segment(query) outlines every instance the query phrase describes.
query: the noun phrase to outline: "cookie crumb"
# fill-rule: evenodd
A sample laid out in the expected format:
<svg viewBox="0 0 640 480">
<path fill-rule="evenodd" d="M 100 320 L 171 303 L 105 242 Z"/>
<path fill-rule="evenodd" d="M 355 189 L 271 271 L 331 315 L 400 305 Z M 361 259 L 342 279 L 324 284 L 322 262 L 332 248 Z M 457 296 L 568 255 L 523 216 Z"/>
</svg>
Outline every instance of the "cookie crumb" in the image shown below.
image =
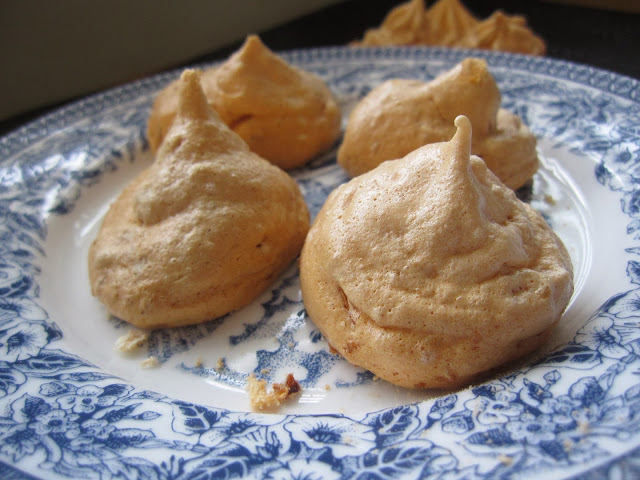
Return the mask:
<svg viewBox="0 0 640 480">
<path fill-rule="evenodd" d="M 161 364 L 155 356 L 150 356 L 144 360 L 139 365 L 143 368 L 155 368 L 157 367 Z"/>
<path fill-rule="evenodd" d="M 195 367 L 200 368 L 203 366 L 203 361 L 201 357 L 196 358 Z"/>
<path fill-rule="evenodd" d="M 553 196 L 549 194 L 545 194 L 544 196 L 544 200 L 548 205 L 552 206 L 556 205 L 556 202 Z"/>
<path fill-rule="evenodd" d="M 266 380 L 259 380 L 252 374 L 249 375 L 247 385 L 247 391 L 249 395 L 250 405 L 253 411 L 265 411 L 272 410 L 280 406 L 288 398 L 299 393 L 302 389 L 299 383 L 294 377 L 292 373 L 288 374 L 284 383 L 276 383 L 272 384 L 272 391 L 267 393 L 267 384 Z"/>
<path fill-rule="evenodd" d="M 503 464 L 507 466 L 509 466 L 513 464 L 513 458 L 509 456 L 502 454 L 498 456 L 499 461 Z"/>
<path fill-rule="evenodd" d="M 332 388 L 331 387 L 329 384 L 326 384 L 324 388 L 325 388 L 326 391 L 328 391 Z"/>
<path fill-rule="evenodd" d="M 121 336 L 116 340 L 115 345 L 116 350 L 122 353 L 130 353 L 136 351 L 147 342 L 149 335 L 148 331 L 137 329 L 131 329 L 125 334 Z"/>
<path fill-rule="evenodd" d="M 216 370 L 221 370 L 223 369 L 225 365 L 224 364 L 224 359 L 223 357 L 219 357 L 216 364 Z"/>
<path fill-rule="evenodd" d="M 577 431 L 584 435 L 588 434 L 590 430 L 590 426 L 589 422 L 579 420 L 577 423 Z"/>
</svg>

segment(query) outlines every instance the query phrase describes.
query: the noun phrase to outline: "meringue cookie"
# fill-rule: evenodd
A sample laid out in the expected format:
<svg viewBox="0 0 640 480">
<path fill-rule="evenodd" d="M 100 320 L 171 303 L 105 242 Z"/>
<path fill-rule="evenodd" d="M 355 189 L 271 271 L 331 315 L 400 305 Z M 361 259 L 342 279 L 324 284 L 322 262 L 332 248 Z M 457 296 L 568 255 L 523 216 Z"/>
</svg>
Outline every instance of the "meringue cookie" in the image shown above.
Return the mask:
<svg viewBox="0 0 640 480">
<path fill-rule="evenodd" d="M 455 120 L 456 132 L 451 141 L 426 145 L 395 161 L 388 161 L 332 191 L 310 230 L 300 258 L 302 294 L 307 313 L 332 346 L 349 361 L 396 385 L 412 388 L 453 388 L 467 384 L 495 367 L 533 351 L 541 345 L 558 322 L 573 293 L 572 264 L 566 249 L 538 212 L 516 198 L 515 193 L 503 185 L 479 157 L 471 155 L 471 122 L 463 115 Z"/>
<path fill-rule="evenodd" d="M 424 0 L 411 0 L 393 8 L 385 17 L 379 27 L 368 29 L 361 40 L 352 42 L 354 46 L 428 45 L 486 49 L 537 55 L 543 55 L 546 50 L 545 42 L 528 27 L 525 17 L 518 15 L 509 16 L 498 9 L 486 20 L 479 20 L 458 0 L 439 0 L 427 9 Z"/>
<path fill-rule="evenodd" d="M 427 43 L 431 45 L 458 46 L 458 42 L 473 28 L 478 24 L 478 20 L 463 5 L 459 0 L 439 0 L 424 13 L 429 27 L 429 38 Z"/>
<path fill-rule="evenodd" d="M 417 80 L 395 79 L 386 81 L 375 88 L 357 104 L 349 117 L 343 141 L 338 152 L 338 163 L 353 177 L 374 168 L 385 160 L 397 159 L 428 143 L 447 141 L 454 135 L 453 120 L 459 115 L 466 115 L 473 125 L 474 133 L 472 152 L 482 156 L 488 167 L 510 188 L 516 189 L 528 183 L 537 170 L 539 164 L 536 149 L 536 138 L 518 116 L 500 108 L 501 98 L 496 82 L 488 70 L 485 59 L 467 58 L 452 69 L 427 82 Z"/>
<path fill-rule="evenodd" d="M 303 197 L 295 181 L 283 171 L 252 152 L 242 139 L 228 128 L 208 105 L 197 72 L 189 70 L 183 73 L 178 84 L 178 102 L 176 118 L 159 149 L 154 163 L 131 182 L 111 206 L 89 251 L 89 276 L 93 294 L 115 315 L 141 328 L 173 327 L 198 323 L 224 315 L 249 303 L 279 276 L 298 255 L 309 227 L 309 214 Z"/>
<path fill-rule="evenodd" d="M 392 9 L 385 17 L 380 27 L 367 30 L 364 35 L 362 40 L 354 42 L 351 45 L 372 46 L 413 45 L 427 43 L 429 36 L 429 26 L 425 8 L 424 0 L 411 0 Z"/>
<path fill-rule="evenodd" d="M 336 99 L 325 83 L 317 76 L 288 64 L 268 49 L 256 35 L 250 35 L 240 49 L 219 66 L 208 69 L 202 74 L 202 86 L 211 107 L 218 112 L 223 121 L 245 141 L 254 152 L 284 169 L 290 169 L 300 166 L 331 147 L 341 133 L 341 112 Z M 177 87 L 175 83 L 169 85 L 156 97 L 148 122 L 147 134 L 152 151 L 158 148 L 175 115 Z"/>
<path fill-rule="evenodd" d="M 488 18 L 470 28 L 456 45 L 460 47 L 502 51 L 516 53 L 535 55 L 544 55 L 546 51 L 546 45 L 542 38 L 538 36 L 529 29 L 525 17 L 520 15 L 507 15 L 499 9 Z"/>
</svg>

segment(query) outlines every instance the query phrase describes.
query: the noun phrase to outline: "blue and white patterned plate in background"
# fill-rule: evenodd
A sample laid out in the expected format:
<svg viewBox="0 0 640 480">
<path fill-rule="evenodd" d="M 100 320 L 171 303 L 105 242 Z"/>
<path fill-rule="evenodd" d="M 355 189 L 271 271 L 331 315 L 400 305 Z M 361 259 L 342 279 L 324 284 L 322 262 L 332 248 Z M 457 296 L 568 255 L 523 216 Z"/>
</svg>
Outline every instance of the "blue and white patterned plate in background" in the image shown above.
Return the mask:
<svg viewBox="0 0 640 480">
<path fill-rule="evenodd" d="M 535 178 L 532 201 L 568 245 L 576 270 L 576 292 L 557 332 L 541 352 L 479 384 L 458 392 L 416 392 L 393 387 L 337 358 L 304 313 L 295 265 L 252 305 L 236 313 L 198 326 L 153 332 L 138 354 L 118 354 L 113 345 L 130 327 L 108 315 L 89 292 L 85 256 L 106 208 L 128 181 L 151 161 L 144 136 L 146 118 L 155 93 L 178 74 L 173 72 L 121 87 L 73 104 L 0 138 L 0 478 L 130 478 L 159 479 L 252 477 L 265 478 L 539 478 L 631 478 L 640 476 L 640 82 L 567 62 L 505 54 L 437 49 L 366 49 L 330 48 L 284 52 L 285 59 L 323 77 L 339 98 L 346 114 L 374 86 L 391 77 L 430 79 L 470 55 L 486 58 L 503 94 L 503 106 L 521 115 L 538 137 L 543 166 Z M 271 381 L 281 381 L 292 371 L 303 387 L 303 395 L 276 414 L 250 414 L 244 386 L 249 373 Z M 330 190 L 347 179 L 335 163 L 335 149 L 293 173 L 315 215 Z M 141 361 L 154 356 L 160 365 L 143 369 Z"/>
</svg>

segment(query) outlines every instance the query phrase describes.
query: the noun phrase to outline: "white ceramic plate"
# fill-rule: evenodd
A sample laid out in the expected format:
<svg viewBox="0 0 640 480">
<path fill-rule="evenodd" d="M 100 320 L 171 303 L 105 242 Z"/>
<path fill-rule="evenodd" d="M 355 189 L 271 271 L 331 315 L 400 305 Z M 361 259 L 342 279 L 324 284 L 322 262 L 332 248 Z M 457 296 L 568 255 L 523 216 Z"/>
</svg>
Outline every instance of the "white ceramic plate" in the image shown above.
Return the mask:
<svg viewBox="0 0 640 480">
<path fill-rule="evenodd" d="M 366 49 L 331 48 L 285 52 L 285 59 L 323 77 L 341 101 L 345 114 L 374 86 L 391 77 L 430 79 L 470 55 L 485 57 L 501 89 L 504 107 L 518 113 L 538 136 L 542 168 L 535 177 L 532 204 L 541 211 L 568 246 L 575 265 L 576 293 L 555 335 L 540 353 L 479 385 L 457 392 L 410 391 L 390 386 L 331 354 L 325 341 L 304 314 L 295 265 L 253 304 L 234 314 L 199 326 L 154 332 L 138 355 L 117 354 L 113 344 L 130 327 L 110 317 L 89 292 L 85 256 L 105 210 L 124 185 L 151 161 L 144 136 L 146 119 L 154 94 L 178 72 L 150 78 L 83 100 L 30 124 L 0 141 L 0 476 L 27 474 L 37 478 L 224 478 L 242 475 L 265 478 L 539 478 L 634 476 L 640 474 L 640 187 L 640 86 L 635 80 L 591 68 L 544 58 L 439 49 Z M 303 385 L 303 395 L 276 414 L 252 414 L 243 386 L 251 372 L 272 382 L 292 371 Z M 329 191 L 347 178 L 335 164 L 335 149 L 294 173 L 315 216 Z M 161 363 L 157 368 L 143 369 L 139 363 L 150 355 Z"/>
</svg>

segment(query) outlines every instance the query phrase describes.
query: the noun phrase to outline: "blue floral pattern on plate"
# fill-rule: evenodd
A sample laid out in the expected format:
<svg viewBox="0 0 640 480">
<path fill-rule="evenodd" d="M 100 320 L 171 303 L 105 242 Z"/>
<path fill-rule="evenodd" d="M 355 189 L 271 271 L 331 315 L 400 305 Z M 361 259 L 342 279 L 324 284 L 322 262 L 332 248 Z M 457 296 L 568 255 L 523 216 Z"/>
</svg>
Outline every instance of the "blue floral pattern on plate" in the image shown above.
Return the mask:
<svg viewBox="0 0 640 480">
<path fill-rule="evenodd" d="M 632 259 L 640 253 L 640 82 L 611 73 L 555 60 L 496 53 L 438 49 L 368 49 L 330 48 L 284 52 L 285 58 L 324 77 L 346 105 L 354 103 L 379 82 L 398 75 L 429 79 L 470 55 L 486 57 L 500 85 L 505 106 L 523 116 L 537 134 L 581 156 L 597 159 L 593 174 L 599 184 L 619 197 L 621 211 L 627 218 L 628 247 L 620 254 L 622 268 L 610 274 L 626 278 L 630 286 L 607 299 L 577 330 L 572 340 L 534 363 L 461 392 L 445 394 L 433 399 L 357 415 L 263 415 L 226 410 L 183 401 L 124 382 L 62 347 L 63 331 L 40 304 L 41 259 L 49 253 L 44 249 L 49 215 L 67 215 L 102 175 L 136 159 L 146 148 L 144 126 L 153 95 L 177 73 L 157 76 L 94 96 L 58 111 L 0 139 L 0 476 L 55 478 L 134 478 L 157 479 L 254 477 L 259 478 L 527 478 L 542 475 L 579 478 L 638 478 L 640 470 L 640 262 Z M 334 161 L 330 155 L 295 173 L 315 215 L 333 184 L 311 173 Z M 215 321 L 196 333 L 203 336 L 217 327 Z M 304 311 L 298 310 L 298 320 L 305 322 Z M 273 305 L 285 300 L 274 296 Z"/>
</svg>

